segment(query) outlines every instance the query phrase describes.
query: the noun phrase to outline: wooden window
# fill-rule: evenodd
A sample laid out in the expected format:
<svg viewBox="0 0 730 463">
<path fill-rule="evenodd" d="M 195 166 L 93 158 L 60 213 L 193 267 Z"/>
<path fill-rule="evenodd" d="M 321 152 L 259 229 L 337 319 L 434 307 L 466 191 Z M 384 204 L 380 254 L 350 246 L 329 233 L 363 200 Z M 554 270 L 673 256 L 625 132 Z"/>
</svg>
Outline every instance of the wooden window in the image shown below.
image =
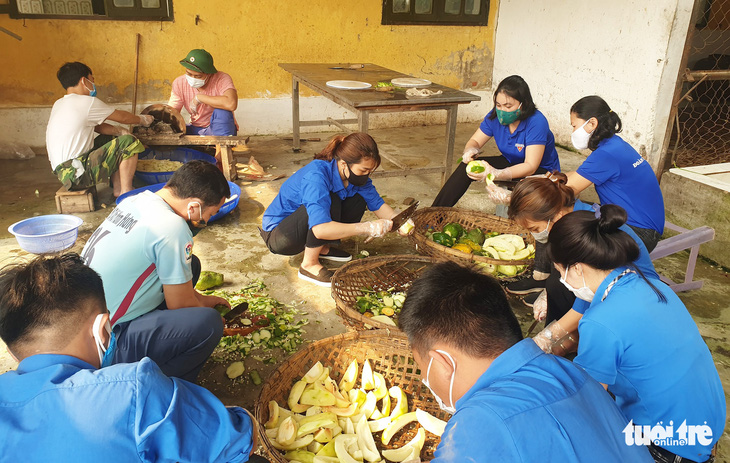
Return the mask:
<svg viewBox="0 0 730 463">
<path fill-rule="evenodd" d="M 382 24 L 387 25 L 464 25 L 487 26 L 489 7 L 489 0 L 383 0 Z"/>
<path fill-rule="evenodd" d="M 92 19 L 137 20 L 147 20 L 156 21 L 173 19 L 172 8 L 172 0 L 10 0 L 10 17 L 17 18 Z"/>
</svg>

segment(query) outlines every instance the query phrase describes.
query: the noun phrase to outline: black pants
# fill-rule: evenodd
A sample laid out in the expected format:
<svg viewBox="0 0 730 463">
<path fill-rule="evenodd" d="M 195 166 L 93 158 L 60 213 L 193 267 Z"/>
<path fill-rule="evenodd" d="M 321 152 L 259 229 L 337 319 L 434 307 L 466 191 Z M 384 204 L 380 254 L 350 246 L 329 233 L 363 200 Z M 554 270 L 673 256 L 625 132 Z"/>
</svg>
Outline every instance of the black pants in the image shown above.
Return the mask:
<svg viewBox="0 0 730 463">
<path fill-rule="evenodd" d="M 574 294 L 565 287 L 560 281 L 560 273 L 554 268 L 550 271 L 550 276 L 546 279 L 547 301 L 548 306 L 545 324 L 546 326 L 553 321 L 558 320 L 567 313 L 572 308 L 576 298 Z"/>
<path fill-rule="evenodd" d="M 295 255 L 304 251 L 305 247 L 314 248 L 329 244 L 335 244 L 340 240 L 322 240 L 316 237 L 309 227 L 307 209 L 302 205 L 293 213 L 284 219 L 270 232 L 261 231 L 261 235 L 269 250 L 273 253 L 283 255 Z M 367 206 L 365 199 L 359 193 L 342 201 L 336 194 L 331 193 L 331 206 L 330 213 L 332 221 L 343 223 L 356 223 L 360 222 Z"/>
<path fill-rule="evenodd" d="M 661 237 L 661 234 L 656 231 L 657 230 L 637 227 L 629 225 L 629 226 L 638 236 L 642 241 L 650 254 L 653 251 Z"/>
<path fill-rule="evenodd" d="M 466 163 L 460 162 L 456 169 L 451 175 L 434 200 L 431 207 L 453 207 L 468 189 L 470 185 L 474 180 L 468 177 L 466 170 Z M 487 161 L 493 167 L 497 169 L 504 169 L 512 166 L 506 158 L 501 156 L 479 157 L 475 159 Z M 539 167 L 535 173 L 538 174 L 547 173 L 546 169 Z"/>
</svg>

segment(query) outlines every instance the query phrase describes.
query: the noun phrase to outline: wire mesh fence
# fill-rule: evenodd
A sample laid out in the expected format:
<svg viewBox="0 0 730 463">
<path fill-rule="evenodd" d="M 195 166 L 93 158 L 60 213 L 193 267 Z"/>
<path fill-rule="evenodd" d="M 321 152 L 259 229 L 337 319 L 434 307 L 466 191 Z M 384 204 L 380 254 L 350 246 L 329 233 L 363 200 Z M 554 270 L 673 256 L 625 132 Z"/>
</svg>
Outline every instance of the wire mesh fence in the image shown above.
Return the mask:
<svg viewBox="0 0 730 463">
<path fill-rule="evenodd" d="M 683 82 L 676 110 L 669 147 L 674 165 L 682 167 L 730 162 L 730 0 L 700 0 L 700 14 L 688 41 L 688 69 L 680 78 Z"/>
</svg>

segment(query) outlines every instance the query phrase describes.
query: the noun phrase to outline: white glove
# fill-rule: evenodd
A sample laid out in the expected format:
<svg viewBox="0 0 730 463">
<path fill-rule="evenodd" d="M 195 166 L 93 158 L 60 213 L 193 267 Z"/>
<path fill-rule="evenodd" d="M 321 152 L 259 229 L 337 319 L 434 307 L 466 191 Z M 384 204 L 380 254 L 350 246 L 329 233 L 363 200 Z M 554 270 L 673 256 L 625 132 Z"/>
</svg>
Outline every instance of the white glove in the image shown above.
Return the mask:
<svg viewBox="0 0 730 463">
<path fill-rule="evenodd" d="M 145 127 L 149 127 L 154 121 L 155 120 L 153 116 L 151 115 L 139 115 L 140 121 L 139 125 L 141 125 Z"/>
<path fill-rule="evenodd" d="M 512 175 L 510 166 L 504 169 L 495 169 L 490 166 L 491 172 L 494 176 L 494 180 L 498 180 L 507 181 L 512 180 L 513 176 Z"/>
<path fill-rule="evenodd" d="M 478 155 L 479 151 L 479 149 L 474 147 L 470 147 L 463 152 L 462 158 L 461 158 L 463 163 L 467 164 L 471 161 Z"/>
<path fill-rule="evenodd" d="M 497 186 L 492 183 L 489 183 L 486 188 L 490 200 L 496 204 L 509 204 L 511 197 L 511 191 L 501 187 Z"/>
<path fill-rule="evenodd" d="M 197 113 L 197 109 L 200 103 L 196 94 L 194 98 L 191 101 L 189 105 L 190 113 L 194 115 L 195 114 Z"/>
<path fill-rule="evenodd" d="M 126 128 L 121 126 L 117 126 L 116 135 L 118 136 L 129 135 L 132 133 Z"/>
<path fill-rule="evenodd" d="M 560 325 L 558 321 L 553 321 L 533 338 L 534 342 L 546 353 L 563 356 L 566 353 L 574 350 L 578 343 L 578 332 L 576 331 L 569 333 Z"/>
<path fill-rule="evenodd" d="M 544 321 L 546 317 L 547 313 L 547 293 L 544 288 L 540 294 L 535 301 L 533 305 L 533 315 L 535 320 L 540 321 Z"/>
<path fill-rule="evenodd" d="M 379 219 L 372 221 L 361 223 L 361 232 L 369 237 L 366 241 L 368 241 L 374 238 L 378 238 L 384 236 L 392 227 L 392 220 L 388 219 Z"/>
</svg>

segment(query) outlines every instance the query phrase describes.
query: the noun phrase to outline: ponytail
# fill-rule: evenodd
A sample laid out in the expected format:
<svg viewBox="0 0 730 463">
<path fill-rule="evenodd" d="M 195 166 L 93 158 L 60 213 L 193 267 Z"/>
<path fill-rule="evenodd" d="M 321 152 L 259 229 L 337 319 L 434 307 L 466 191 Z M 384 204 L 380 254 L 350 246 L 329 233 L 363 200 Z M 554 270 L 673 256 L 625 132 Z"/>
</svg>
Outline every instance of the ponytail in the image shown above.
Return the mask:
<svg viewBox="0 0 730 463">
<path fill-rule="evenodd" d="M 555 171 L 543 177 L 533 177 L 524 179 L 517 184 L 512 193 L 508 211 L 509 218 L 519 223 L 528 220 L 537 222 L 553 220 L 561 211 L 567 208 L 572 208 L 575 202 L 575 191 L 567 185 L 567 176 L 560 172 Z"/>
<path fill-rule="evenodd" d="M 329 161 L 335 159 L 344 161 L 349 165 L 360 163 L 364 159 L 374 159 L 377 168 L 380 165 L 381 161 L 377 144 L 371 136 L 365 133 L 356 132 L 348 135 L 335 135 L 320 153 L 315 154 L 314 159 Z"/>
<path fill-rule="evenodd" d="M 592 118 L 596 118 L 597 122 L 597 127 L 591 134 L 588 143 L 588 148 L 592 151 L 596 150 L 600 142 L 611 137 L 622 130 L 622 123 L 618 115 L 612 111 L 606 102 L 601 97 L 593 95 L 581 98 L 572 106 L 570 112 L 579 118 L 586 121 Z"/>
</svg>

